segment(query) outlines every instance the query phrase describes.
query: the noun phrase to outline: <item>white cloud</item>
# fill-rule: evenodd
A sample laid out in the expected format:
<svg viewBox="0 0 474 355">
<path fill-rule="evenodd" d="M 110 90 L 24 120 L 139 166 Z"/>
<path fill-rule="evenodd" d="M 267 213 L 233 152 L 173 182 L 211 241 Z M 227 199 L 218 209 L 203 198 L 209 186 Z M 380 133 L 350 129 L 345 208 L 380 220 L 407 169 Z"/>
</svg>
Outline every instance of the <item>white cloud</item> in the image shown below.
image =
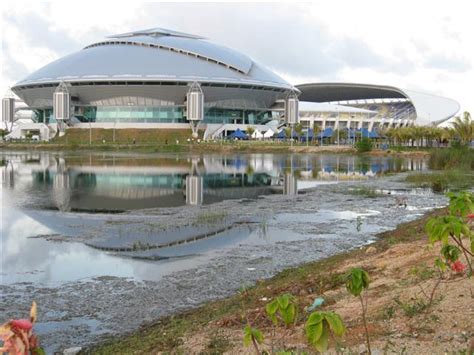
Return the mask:
<svg viewBox="0 0 474 355">
<path fill-rule="evenodd" d="M 0 86 L 1 92 L 30 72 L 67 53 L 76 50 L 106 35 L 151 27 L 163 27 L 203 35 L 215 41 L 248 54 L 294 83 L 317 81 L 336 81 L 377 83 L 432 92 L 458 100 L 464 109 L 474 111 L 471 88 L 474 77 L 474 41 L 472 41 L 471 2 L 467 0 L 449 4 L 439 1 L 424 2 L 400 1 L 389 6 L 372 0 L 358 1 L 320 1 L 309 3 L 194 3 L 86 2 L 61 1 L 25 5 L 21 3 L 3 3 L 2 20 L 2 72 Z"/>
</svg>

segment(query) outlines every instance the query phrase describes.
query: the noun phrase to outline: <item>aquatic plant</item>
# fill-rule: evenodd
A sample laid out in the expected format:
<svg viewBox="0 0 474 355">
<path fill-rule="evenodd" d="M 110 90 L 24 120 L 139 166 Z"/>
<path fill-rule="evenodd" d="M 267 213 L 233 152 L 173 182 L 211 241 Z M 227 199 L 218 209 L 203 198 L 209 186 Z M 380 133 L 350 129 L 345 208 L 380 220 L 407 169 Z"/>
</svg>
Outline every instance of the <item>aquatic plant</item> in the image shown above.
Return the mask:
<svg viewBox="0 0 474 355">
<path fill-rule="evenodd" d="M 304 328 L 307 339 L 309 343 L 322 353 L 326 351 L 328 347 L 329 336 L 331 332 L 337 337 L 342 336 L 346 330 L 340 315 L 331 311 L 329 312 L 314 312 L 309 316 Z"/>
<path fill-rule="evenodd" d="M 0 338 L 3 342 L 3 346 L 0 347 L 0 353 L 15 354 L 45 354 L 44 350 L 39 347 L 39 341 L 37 337 L 33 332 L 33 325 L 36 321 L 37 317 L 37 307 L 35 302 L 33 301 L 30 312 L 30 319 L 25 319 L 11 320 L 5 323 L 0 326 Z"/>
<path fill-rule="evenodd" d="M 354 296 L 359 298 L 361 304 L 362 310 L 362 316 L 365 330 L 366 340 L 368 351 L 370 355 L 371 353 L 370 341 L 366 318 L 367 308 L 367 298 L 365 300 L 362 296 L 362 291 L 368 288 L 370 281 L 368 273 L 364 270 L 360 268 L 352 268 L 349 272 L 346 277 L 346 287 L 350 294 Z"/>
</svg>

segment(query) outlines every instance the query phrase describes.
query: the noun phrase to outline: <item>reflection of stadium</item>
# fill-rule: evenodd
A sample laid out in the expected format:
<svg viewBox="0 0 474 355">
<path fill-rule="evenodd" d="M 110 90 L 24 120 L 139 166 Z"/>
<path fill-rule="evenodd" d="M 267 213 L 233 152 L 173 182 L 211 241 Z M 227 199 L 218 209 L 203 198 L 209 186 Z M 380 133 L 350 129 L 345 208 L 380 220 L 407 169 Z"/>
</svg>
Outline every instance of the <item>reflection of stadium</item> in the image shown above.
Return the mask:
<svg viewBox="0 0 474 355">
<path fill-rule="evenodd" d="M 244 156 L 206 156 L 189 161 L 183 158 L 163 157 L 152 165 L 141 165 L 139 160 L 134 161 L 135 165 L 123 164 L 120 160 L 106 159 L 101 163 L 88 156 L 80 160 L 57 159 L 46 153 L 37 153 L 27 155 L 7 156 L 2 171 L 2 180 L 4 187 L 14 190 L 21 189 L 28 194 L 28 189 L 34 189 L 37 194 L 44 194 L 45 198 L 42 202 L 63 210 L 126 210 L 144 208 L 208 204 L 230 199 L 254 198 L 258 196 L 279 193 L 291 195 L 296 194 L 300 188 L 313 187 L 320 183 L 335 181 L 370 179 L 376 175 L 395 171 L 420 170 L 424 168 L 422 160 L 400 160 L 385 158 L 375 158 L 368 160 L 359 157 L 339 156 L 295 156 L 259 154 Z"/>
<path fill-rule="evenodd" d="M 417 121 L 422 123 L 440 121 L 452 117 L 460 107 L 454 100 L 387 86 L 337 83 L 318 83 L 299 85 L 295 87 L 245 55 L 197 36 L 158 28 L 110 36 L 79 51 L 59 59 L 34 72 L 11 88 L 27 106 L 8 96 L 2 100 L 2 117 L 9 128 L 29 108 L 32 122 L 18 124 L 9 137 L 18 138 L 33 134 L 47 140 L 68 127 L 89 128 L 192 128 L 195 134 L 198 126 L 204 130 L 204 138 L 218 138 L 230 135 L 251 125 L 258 130 L 257 137 L 270 137 L 281 130 L 283 124 L 294 124 L 301 120 L 305 126 L 316 124 L 323 128 L 374 129 L 378 127 L 408 126 Z"/>
</svg>

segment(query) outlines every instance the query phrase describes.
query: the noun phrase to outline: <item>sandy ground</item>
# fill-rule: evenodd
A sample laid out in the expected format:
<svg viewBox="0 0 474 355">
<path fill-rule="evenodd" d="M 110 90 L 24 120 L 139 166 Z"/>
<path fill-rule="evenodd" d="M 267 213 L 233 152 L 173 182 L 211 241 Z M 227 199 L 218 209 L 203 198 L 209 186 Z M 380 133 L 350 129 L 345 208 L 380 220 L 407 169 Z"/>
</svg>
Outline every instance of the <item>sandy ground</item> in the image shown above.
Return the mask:
<svg viewBox="0 0 474 355">
<path fill-rule="evenodd" d="M 470 354 L 474 349 L 474 280 L 451 273 L 447 279 L 441 283 L 435 294 L 433 305 L 426 311 L 414 311 L 410 316 L 406 314 L 396 300 L 406 305 L 413 305 L 417 302 L 428 303 L 428 298 L 424 293 L 429 295 L 437 278 L 429 272 L 436 256 L 436 249 L 429 249 L 425 240 L 413 242 L 394 245 L 384 252 L 379 252 L 372 247 L 368 247 L 364 260 L 350 258 L 336 267 L 335 272 L 344 272 L 352 267 L 362 267 L 370 271 L 371 283 L 367 296 L 368 302 L 368 319 L 373 353 L 444 354 L 449 353 Z M 347 332 L 341 342 L 344 353 L 362 353 L 366 351 L 364 330 L 362 322 L 359 300 L 349 295 L 343 286 L 320 295 L 302 292 L 298 299 L 299 304 L 311 304 L 315 297 L 323 296 L 329 302 L 321 309 L 335 311 L 341 315 L 347 327 Z M 207 349 L 210 341 L 218 335 L 227 339 L 231 348 L 226 351 L 230 354 L 255 353 L 254 348 L 244 348 L 242 344 L 242 332 L 240 326 L 234 326 L 240 316 L 235 314 L 236 319 L 229 318 L 210 324 L 200 332 L 186 337 L 182 348 L 185 353 L 198 353 Z M 307 348 L 303 329 L 301 325 L 291 330 L 277 330 L 274 336 L 268 322 L 252 315 L 263 314 L 266 301 L 258 309 L 250 310 L 248 317 L 256 319 L 256 326 L 262 330 L 266 338 L 262 349 L 282 349 L 282 343 L 289 349 L 299 352 L 313 352 Z M 335 352 L 333 343 L 330 351 Z"/>
</svg>

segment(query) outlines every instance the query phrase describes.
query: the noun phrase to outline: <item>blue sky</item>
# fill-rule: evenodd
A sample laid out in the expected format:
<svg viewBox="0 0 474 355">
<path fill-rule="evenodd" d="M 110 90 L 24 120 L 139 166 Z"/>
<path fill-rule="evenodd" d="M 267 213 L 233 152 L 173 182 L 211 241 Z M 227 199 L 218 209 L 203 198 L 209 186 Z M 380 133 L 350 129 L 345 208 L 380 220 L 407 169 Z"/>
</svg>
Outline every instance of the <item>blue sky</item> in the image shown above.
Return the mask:
<svg viewBox="0 0 474 355">
<path fill-rule="evenodd" d="M 306 3 L 161 3 L 122 1 L 107 2 L 69 1 L 41 3 L 2 2 L 2 67 L 0 90 L 6 92 L 8 88 L 31 72 L 59 57 L 78 50 L 107 35 L 152 27 L 162 27 L 201 35 L 219 43 L 243 52 L 275 71 L 292 83 L 337 81 L 384 84 L 442 95 L 458 100 L 463 109 L 474 111 L 472 88 L 474 80 L 474 49 L 473 32 L 470 15 L 474 12 L 470 1 L 437 2 L 396 1 L 396 4 L 362 0 L 358 1 L 318 1 Z"/>
</svg>

